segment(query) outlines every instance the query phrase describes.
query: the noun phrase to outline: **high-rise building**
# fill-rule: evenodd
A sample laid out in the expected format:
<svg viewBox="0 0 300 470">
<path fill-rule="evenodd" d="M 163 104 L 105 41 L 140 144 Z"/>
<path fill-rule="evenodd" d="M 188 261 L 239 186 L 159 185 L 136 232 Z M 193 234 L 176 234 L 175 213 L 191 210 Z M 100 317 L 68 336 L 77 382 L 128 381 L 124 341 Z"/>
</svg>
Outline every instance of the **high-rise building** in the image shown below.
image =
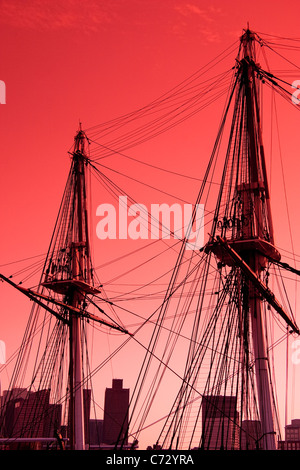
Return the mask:
<svg viewBox="0 0 300 470">
<path fill-rule="evenodd" d="M 300 441 L 300 419 L 293 419 L 291 422 L 291 424 L 286 426 L 285 429 L 285 440 L 288 441 Z"/>
<path fill-rule="evenodd" d="M 97 419 L 90 419 L 89 424 L 89 448 L 91 449 L 96 448 L 100 448 L 103 441 L 103 420 Z"/>
<path fill-rule="evenodd" d="M 127 445 L 128 441 L 128 419 L 129 397 L 129 389 L 123 389 L 123 379 L 113 379 L 112 384 L 112 388 L 107 388 L 105 392 L 104 418 L 103 427 L 103 443 L 110 445 Z"/>
<path fill-rule="evenodd" d="M 285 428 L 285 440 L 283 441 L 279 441 L 278 444 L 278 448 L 281 450 L 300 450 L 300 419 L 293 419 L 290 425 L 286 425 Z"/>
<path fill-rule="evenodd" d="M 262 438 L 261 425 L 260 421 L 254 420 L 245 420 L 242 422 L 241 439 L 241 450 L 251 450 L 262 449 Z"/>
<path fill-rule="evenodd" d="M 22 389 L 14 389 L 10 392 L 3 393 L 2 401 L 3 405 L 2 422 L 2 436 L 6 438 L 48 438 L 54 437 L 55 433 L 61 427 L 61 405 L 50 404 L 50 390 L 41 390 L 37 392 L 29 392 Z"/>
<path fill-rule="evenodd" d="M 219 450 L 223 449 L 228 450 L 234 450 L 239 448 L 239 429 L 237 425 L 238 414 L 236 408 L 236 397 L 232 396 L 212 395 L 203 396 L 202 409 L 202 448 L 206 450 Z"/>
</svg>

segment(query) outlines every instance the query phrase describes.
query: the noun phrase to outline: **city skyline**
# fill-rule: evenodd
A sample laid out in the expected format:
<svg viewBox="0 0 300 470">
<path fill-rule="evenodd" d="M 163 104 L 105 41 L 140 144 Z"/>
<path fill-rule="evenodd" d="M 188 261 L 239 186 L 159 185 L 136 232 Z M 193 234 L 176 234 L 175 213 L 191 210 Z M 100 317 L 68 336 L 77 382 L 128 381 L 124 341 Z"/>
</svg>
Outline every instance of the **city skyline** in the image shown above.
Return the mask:
<svg viewBox="0 0 300 470">
<path fill-rule="evenodd" d="M 4 412 L 1 417 L 0 445 L 2 449 L 20 450 L 30 448 L 36 450 L 46 448 L 56 448 L 62 450 L 68 449 L 70 445 L 70 423 L 66 422 L 65 417 L 66 411 L 63 404 L 50 403 L 50 390 L 30 391 L 26 389 L 13 388 L 12 390 L 4 390 L 0 397 L 1 408 Z M 113 379 L 111 388 L 107 387 L 105 391 L 105 402 L 102 419 L 95 420 L 90 418 L 91 403 L 91 390 L 84 388 L 85 441 L 86 449 L 111 449 L 116 445 L 126 450 L 128 443 L 128 439 L 124 440 L 124 436 L 120 434 L 123 429 L 127 430 L 127 424 L 124 418 L 128 416 L 129 398 L 129 389 L 123 389 L 123 379 Z M 134 448 L 134 443 L 129 443 L 129 447 Z"/>
</svg>

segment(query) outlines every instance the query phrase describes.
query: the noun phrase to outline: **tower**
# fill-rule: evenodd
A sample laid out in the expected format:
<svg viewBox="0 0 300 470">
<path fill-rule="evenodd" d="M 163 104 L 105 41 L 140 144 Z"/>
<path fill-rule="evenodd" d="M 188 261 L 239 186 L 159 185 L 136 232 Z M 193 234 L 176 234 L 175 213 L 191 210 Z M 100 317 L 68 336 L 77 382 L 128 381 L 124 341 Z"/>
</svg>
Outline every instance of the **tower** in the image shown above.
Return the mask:
<svg viewBox="0 0 300 470">
<path fill-rule="evenodd" d="M 128 425 L 129 392 L 129 389 L 123 389 L 123 380 L 119 379 L 113 379 L 112 384 L 112 388 L 107 388 L 105 392 L 104 422 L 103 425 L 103 443 L 110 445 L 126 445 L 128 441 L 127 431 Z"/>
<path fill-rule="evenodd" d="M 230 396 L 203 396 L 203 412 L 202 416 L 203 430 L 203 434 L 205 437 L 202 448 L 206 450 L 218 450 L 222 449 L 229 450 L 235 450 L 239 448 L 239 431 L 235 423 L 237 422 L 236 411 L 236 397 Z"/>
</svg>

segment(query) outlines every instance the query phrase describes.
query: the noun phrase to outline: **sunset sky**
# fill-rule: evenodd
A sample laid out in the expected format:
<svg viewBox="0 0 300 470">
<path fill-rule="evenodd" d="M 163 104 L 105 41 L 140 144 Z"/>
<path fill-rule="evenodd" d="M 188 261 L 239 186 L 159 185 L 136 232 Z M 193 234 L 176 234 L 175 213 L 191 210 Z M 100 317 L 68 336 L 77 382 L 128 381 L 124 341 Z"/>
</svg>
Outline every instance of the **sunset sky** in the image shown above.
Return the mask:
<svg viewBox="0 0 300 470">
<path fill-rule="evenodd" d="M 240 37 L 249 22 L 249 28 L 261 34 L 300 39 L 297 5 L 277 0 L 254 0 L 246 2 L 235 0 L 62 0 L 0 0 L 0 79 L 6 84 L 6 104 L 0 104 L 1 140 L 0 174 L 1 216 L 0 272 L 8 276 L 20 269 L 16 261 L 41 255 L 47 251 L 70 165 L 69 151 L 80 122 L 89 135 L 88 129 L 143 107 L 180 83 L 229 48 L 231 54 L 215 68 L 214 76 L 234 66 Z M 202 178 L 217 133 L 225 97 L 220 94 L 220 105 L 215 101 L 211 109 L 201 111 L 189 120 L 152 140 L 126 151 L 129 157 L 186 175 Z M 299 114 L 288 106 L 279 107 L 278 122 L 283 127 L 281 144 L 282 158 L 274 157 L 271 185 L 273 214 L 277 244 L 300 256 L 299 195 Z M 106 172 L 121 188 L 129 185 L 135 200 L 146 204 L 179 199 L 193 204 L 199 187 L 199 181 L 182 180 L 115 155 L 104 160 L 114 171 Z M 20 343 L 31 305 L 9 286 L 0 284 L 0 340 L 5 341 L 7 358 L 15 351 Z M 96 235 L 96 206 L 109 201 L 99 189 L 93 195 L 91 218 L 95 265 L 104 267 L 99 274 L 104 285 L 108 282 L 112 294 L 126 288 L 118 282 L 119 268 L 106 262 L 135 248 L 134 241 L 102 245 Z M 288 419 L 300 418 L 300 405 L 293 401 L 293 396 L 299 394 L 300 364 L 294 367 L 289 392 L 291 398 Z M 123 374 L 124 386 L 130 386 L 130 375 L 126 376 L 123 365 L 115 362 L 106 373 L 103 386 L 111 386 L 111 378 Z M 139 274 L 129 282 L 147 282 L 153 274 L 151 270 Z M 299 49 L 288 52 L 289 61 L 300 65 Z M 271 56 L 277 69 L 289 69 L 288 65 Z M 5 371 L 1 377 L 1 388 L 5 388 L 8 378 Z M 264 128 L 269 143 L 269 124 L 264 116 Z M 130 181 L 115 172 L 120 170 L 135 179 Z M 292 305 L 299 308 L 293 284 Z M 175 197 L 164 196 L 149 186 L 163 190 Z M 300 68 L 294 75 L 289 77 L 291 82 L 300 78 Z M 280 366 L 285 379 L 283 358 Z M 300 312 L 295 311 L 296 316 L 300 324 Z M 283 185 L 276 186 L 283 175 Z M 272 166 L 267 156 L 268 170 Z M 104 339 L 105 347 L 111 348 Z M 148 184 L 143 187 L 138 181 Z"/>
</svg>

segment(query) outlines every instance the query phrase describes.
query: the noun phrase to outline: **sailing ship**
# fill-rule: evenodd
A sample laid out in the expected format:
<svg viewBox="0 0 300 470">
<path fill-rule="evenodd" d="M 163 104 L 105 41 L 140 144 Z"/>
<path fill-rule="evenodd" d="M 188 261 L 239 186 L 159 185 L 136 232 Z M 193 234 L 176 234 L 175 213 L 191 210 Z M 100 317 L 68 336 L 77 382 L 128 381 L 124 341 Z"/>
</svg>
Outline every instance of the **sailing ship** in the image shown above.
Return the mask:
<svg viewBox="0 0 300 470">
<path fill-rule="evenodd" d="M 153 448 L 214 450 L 221 449 L 277 449 L 281 434 L 273 381 L 268 330 L 274 321 L 283 329 L 283 339 L 300 334 L 293 312 L 285 307 L 269 286 L 276 270 L 287 269 L 299 275 L 297 269 L 282 261 L 282 255 L 276 244 L 271 209 L 271 200 L 262 130 L 261 89 L 266 87 L 291 101 L 291 85 L 260 66 L 256 52 L 270 48 L 271 42 L 247 28 L 242 34 L 233 66 L 211 86 L 204 80 L 198 86 L 196 74 L 144 108 L 99 126 L 85 130 L 80 127 L 75 136 L 71 157 L 71 166 L 54 230 L 37 288 L 27 288 L 2 273 L 0 278 L 33 302 L 32 310 L 7 391 L 1 402 L 0 436 L 2 448 L 18 448 L 27 444 L 51 448 L 56 445 L 61 448 L 80 450 L 92 448 L 89 438 L 89 411 L 85 401 L 93 395 L 91 381 L 93 375 L 88 358 L 87 331 L 93 324 L 102 325 L 101 333 L 116 331 L 121 343 L 108 358 L 100 362 L 99 370 L 117 354 L 123 354 L 126 347 L 134 342 L 143 353 L 134 359 L 139 368 L 125 414 L 118 418 L 118 438 L 113 442 L 99 442 L 98 448 L 135 449 L 144 431 L 154 425 Z M 88 208 L 88 176 L 90 171 L 116 195 L 122 190 L 103 173 L 98 161 L 113 152 L 126 157 L 126 150 L 166 131 L 195 114 L 217 98 L 216 83 L 226 84 L 230 81 L 219 130 L 207 168 L 203 175 L 188 230 L 192 230 L 197 218 L 196 206 L 205 202 L 210 222 L 205 224 L 207 239 L 200 249 L 186 250 L 190 232 L 176 242 L 176 258 L 158 306 L 147 316 L 139 316 L 139 323 L 126 326 L 117 312 L 120 308 L 128 314 L 134 313 L 108 297 L 93 265 Z M 146 116 L 152 121 L 105 144 L 103 137 Z M 212 183 L 220 153 L 223 158 L 223 169 L 217 191 Z M 160 418 L 153 418 L 153 411 L 163 398 L 167 411 Z M 231 114 L 231 120 L 226 148 L 222 148 L 224 133 Z M 139 336 L 145 327 L 149 333 L 146 341 Z M 167 396 L 160 395 L 163 387 L 168 388 Z M 94 143 L 96 149 L 92 157 L 90 149 Z M 41 435 L 41 427 L 47 430 L 48 435 Z"/>
</svg>

